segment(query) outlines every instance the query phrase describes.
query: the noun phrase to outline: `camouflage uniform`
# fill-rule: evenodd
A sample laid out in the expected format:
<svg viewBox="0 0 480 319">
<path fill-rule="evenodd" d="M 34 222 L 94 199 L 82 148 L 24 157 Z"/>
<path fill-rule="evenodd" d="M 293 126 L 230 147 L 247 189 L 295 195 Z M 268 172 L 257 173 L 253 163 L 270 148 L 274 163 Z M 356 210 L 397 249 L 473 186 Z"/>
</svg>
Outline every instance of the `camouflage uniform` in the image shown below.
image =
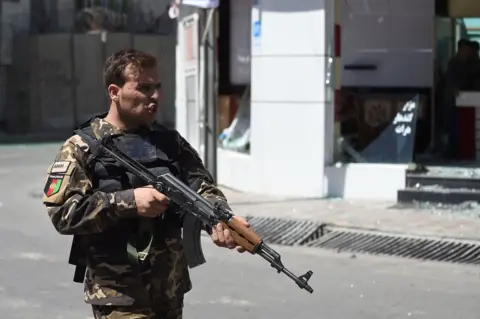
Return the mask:
<svg viewBox="0 0 480 319">
<path fill-rule="evenodd" d="M 180 232 L 181 226 L 157 227 L 154 234 L 162 233 L 153 242 L 147 259 L 139 266 L 131 265 L 125 257 L 125 246 L 117 245 L 126 236 L 122 235 L 131 223 L 139 220 L 136 209 L 133 189 L 123 189 L 112 192 L 104 191 L 95 188 L 91 165 L 87 164 L 91 149 L 80 136 L 74 135 L 63 144 L 54 162 L 48 169 L 43 201 L 53 225 L 60 234 L 81 236 L 84 240 L 87 265 L 87 271 L 84 292 L 85 302 L 91 304 L 96 318 L 153 318 L 182 319 L 183 295 L 191 289 L 191 285 Z M 191 146 L 183 139 L 177 131 L 163 128 L 165 140 L 169 141 L 170 148 L 179 163 L 181 180 L 209 200 L 227 205 L 226 200 L 221 191 L 214 186 L 214 181 Z M 90 126 L 97 139 L 110 135 L 121 135 L 125 133 L 105 121 L 99 116 L 92 120 Z"/>
</svg>

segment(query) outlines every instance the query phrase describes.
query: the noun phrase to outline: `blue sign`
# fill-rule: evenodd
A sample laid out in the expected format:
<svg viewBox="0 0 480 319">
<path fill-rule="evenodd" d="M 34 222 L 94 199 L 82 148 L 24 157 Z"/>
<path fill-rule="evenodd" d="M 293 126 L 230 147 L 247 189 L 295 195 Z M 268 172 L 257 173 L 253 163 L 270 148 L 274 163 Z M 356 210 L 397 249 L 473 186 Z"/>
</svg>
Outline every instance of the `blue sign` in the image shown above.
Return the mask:
<svg viewBox="0 0 480 319">
<path fill-rule="evenodd" d="M 259 20 L 254 22 L 252 27 L 253 37 L 256 38 L 260 38 L 261 34 L 261 22 Z"/>
</svg>

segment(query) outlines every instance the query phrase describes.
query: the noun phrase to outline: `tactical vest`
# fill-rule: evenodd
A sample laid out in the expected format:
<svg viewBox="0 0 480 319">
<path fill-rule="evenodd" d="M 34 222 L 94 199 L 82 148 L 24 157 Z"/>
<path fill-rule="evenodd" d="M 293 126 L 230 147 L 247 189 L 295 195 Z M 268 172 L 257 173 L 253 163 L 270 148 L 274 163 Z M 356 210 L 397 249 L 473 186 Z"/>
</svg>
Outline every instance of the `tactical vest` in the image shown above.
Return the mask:
<svg viewBox="0 0 480 319">
<path fill-rule="evenodd" d="M 98 234 L 82 236 L 82 246 L 94 251 L 96 255 L 109 256 L 107 260 L 102 260 L 103 263 L 115 265 L 128 263 L 132 264 L 132 254 L 128 251 L 131 247 L 132 239 L 141 247 L 149 248 L 150 244 L 156 247 L 162 247 L 166 238 L 181 238 L 181 228 L 182 218 L 173 205 L 159 217 L 153 219 L 149 218 L 121 219 L 116 226 Z M 158 175 L 169 172 L 179 177 L 179 167 L 175 160 L 175 151 L 171 145 L 172 141 L 165 137 L 162 130 L 145 130 L 139 133 L 129 133 L 116 136 L 112 136 L 112 142 L 122 151 L 135 160 L 143 165 L 154 174 Z M 80 126 L 74 133 L 80 135 L 89 146 L 90 151 L 87 161 L 87 169 L 92 179 L 93 192 L 100 191 L 108 193 L 145 186 L 145 184 L 135 176 L 127 171 L 121 164 L 101 151 L 97 144 L 90 142 L 96 139 L 89 121 Z M 141 221 L 150 223 L 153 237 L 148 237 L 149 234 L 141 234 Z M 88 259 L 87 253 L 87 263 L 91 265 L 98 261 Z M 86 135 L 92 139 L 85 138 Z"/>
</svg>

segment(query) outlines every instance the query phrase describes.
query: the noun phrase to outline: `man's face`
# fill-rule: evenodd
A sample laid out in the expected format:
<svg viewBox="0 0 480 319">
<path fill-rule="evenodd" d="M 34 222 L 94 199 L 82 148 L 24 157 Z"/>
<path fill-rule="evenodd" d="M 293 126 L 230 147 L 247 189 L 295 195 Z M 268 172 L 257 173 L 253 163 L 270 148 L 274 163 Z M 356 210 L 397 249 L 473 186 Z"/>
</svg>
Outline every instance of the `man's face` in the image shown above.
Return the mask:
<svg viewBox="0 0 480 319">
<path fill-rule="evenodd" d="M 469 48 L 465 45 L 458 47 L 458 56 L 461 58 L 466 58 L 468 55 Z"/>
<path fill-rule="evenodd" d="M 113 100 L 117 107 L 118 112 L 122 119 L 130 124 L 137 125 L 148 125 L 154 122 L 157 114 L 160 95 L 161 85 L 160 79 L 156 68 L 148 69 L 138 74 L 128 67 L 125 73 L 125 84 L 121 87 L 112 84 L 109 88 L 110 98 L 114 97 Z"/>
</svg>

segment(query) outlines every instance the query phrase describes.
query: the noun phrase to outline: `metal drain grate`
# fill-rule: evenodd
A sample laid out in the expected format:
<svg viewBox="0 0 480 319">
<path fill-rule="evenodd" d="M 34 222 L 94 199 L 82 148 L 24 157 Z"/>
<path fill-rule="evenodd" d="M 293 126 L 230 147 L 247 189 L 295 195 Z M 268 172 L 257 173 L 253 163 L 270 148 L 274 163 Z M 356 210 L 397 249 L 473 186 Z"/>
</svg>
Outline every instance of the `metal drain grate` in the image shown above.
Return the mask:
<svg viewBox="0 0 480 319">
<path fill-rule="evenodd" d="M 246 216 L 251 228 L 268 243 L 290 246 L 303 246 L 307 247 L 329 249 L 348 252 L 367 253 L 367 254 L 393 256 L 424 260 L 470 264 L 480 264 L 480 242 L 440 238 L 430 238 L 397 234 L 388 234 L 376 231 L 351 229 L 338 227 L 308 220 L 297 220 L 267 217 Z"/>
<path fill-rule="evenodd" d="M 480 264 L 480 242 L 474 242 L 457 240 L 425 238 L 386 234 L 367 231 L 369 232 L 340 229 L 324 229 L 324 236 L 310 241 L 304 246 L 330 249 L 334 249 L 338 251 L 344 251 L 395 256 L 426 260 L 471 264 Z"/>
<path fill-rule="evenodd" d="M 323 223 L 306 220 L 294 220 L 266 217 L 245 216 L 250 225 L 251 229 L 261 236 L 265 242 L 273 244 L 288 245 L 290 246 L 295 245 L 302 245 L 311 240 L 315 240 L 319 237 L 322 224 Z"/>
</svg>

